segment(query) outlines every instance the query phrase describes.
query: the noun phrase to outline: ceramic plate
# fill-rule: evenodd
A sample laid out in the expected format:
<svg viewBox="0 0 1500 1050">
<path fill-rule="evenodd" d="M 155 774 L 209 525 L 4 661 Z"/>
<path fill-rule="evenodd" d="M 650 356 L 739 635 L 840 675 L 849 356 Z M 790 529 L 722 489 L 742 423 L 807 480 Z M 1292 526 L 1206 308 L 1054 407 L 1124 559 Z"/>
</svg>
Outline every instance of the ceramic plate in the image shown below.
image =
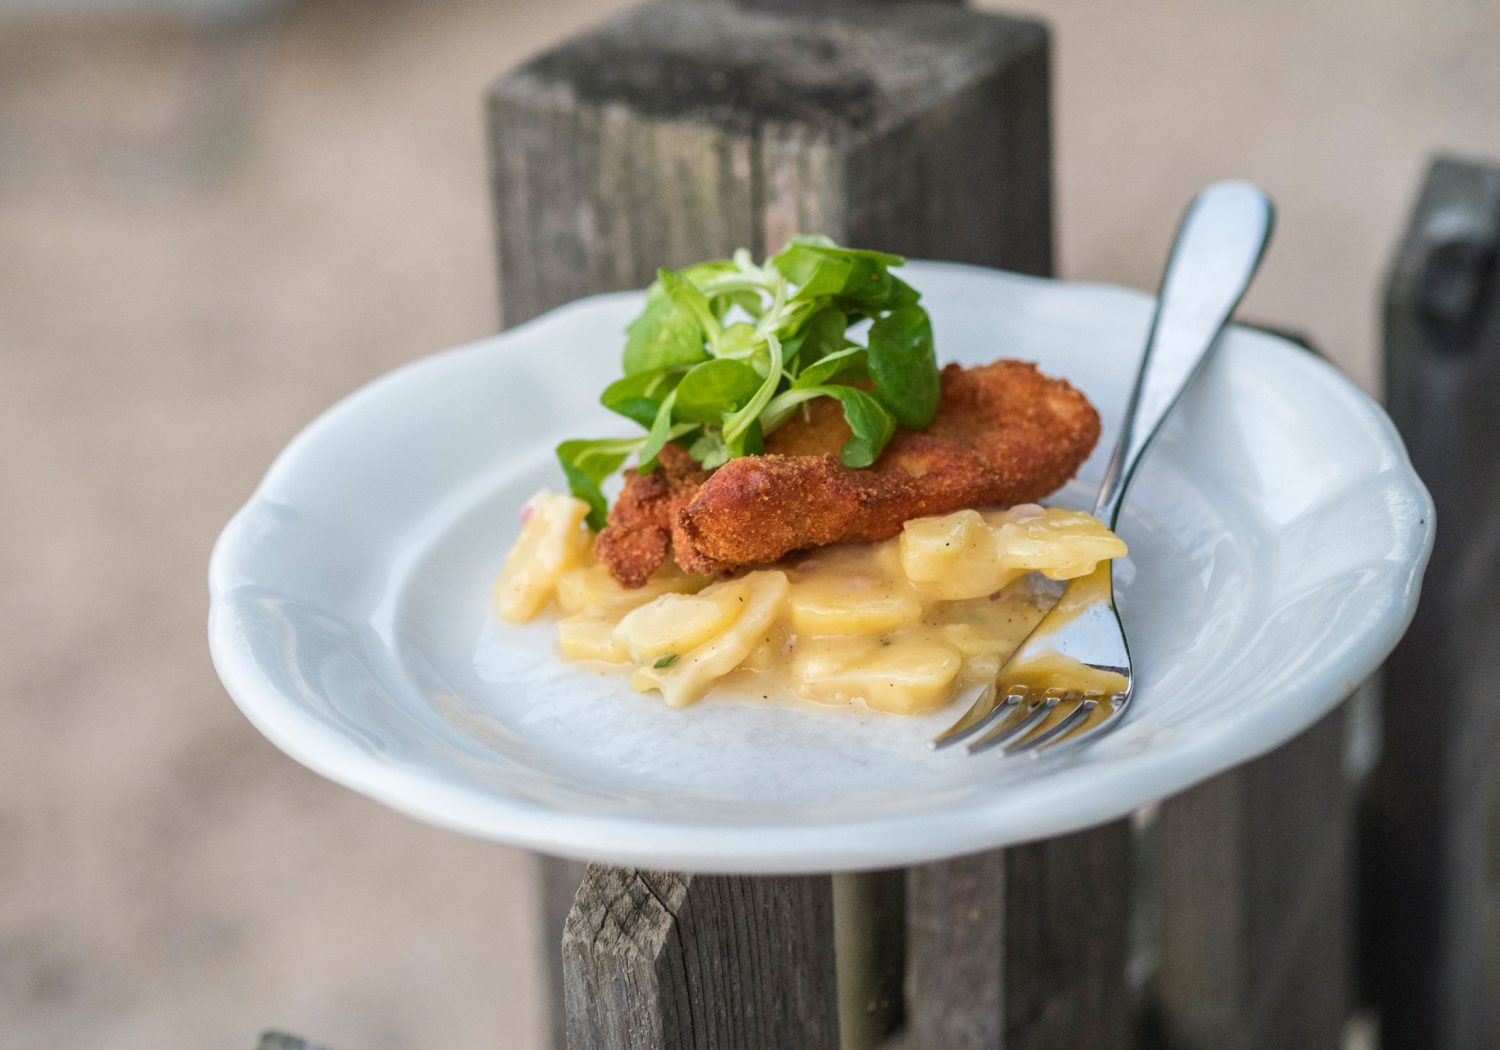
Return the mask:
<svg viewBox="0 0 1500 1050">
<path fill-rule="evenodd" d="M 1118 730 L 1076 753 L 1032 758 L 929 751 L 927 742 L 956 712 L 913 718 L 753 707 L 712 699 L 682 711 L 556 657 L 551 622 L 504 626 L 490 612 L 489 591 L 518 528 L 517 511 L 535 489 L 563 487 L 550 450 L 562 438 L 631 433 L 595 399 L 617 367 L 622 328 L 641 306 L 638 293 L 579 301 L 498 337 L 420 361 L 377 381 L 331 409 L 294 440 L 220 539 L 211 562 L 211 648 L 221 678 L 245 714 L 276 744 L 310 768 L 422 820 L 507 843 L 582 858 L 694 871 L 785 872 L 854 869 L 918 862 L 1062 833 L 1121 816 L 1279 745 L 1327 713 L 1382 661 L 1411 618 L 1433 534 L 1432 505 L 1382 410 L 1328 364 L 1290 343 L 1250 330 L 1230 330 L 1148 454 L 1126 502 L 1120 529 L 1132 552 L 1116 572 L 1118 598 L 1139 675 L 1131 715 Z M 1152 300 L 1134 291 L 1036 280 L 958 265 L 911 263 L 902 274 L 925 293 L 942 358 L 977 364 L 1001 356 L 1034 360 L 1083 389 L 1106 420 L 1101 445 L 1076 482 L 1049 501 L 1085 507 L 1107 454 L 1148 323 Z"/>
</svg>

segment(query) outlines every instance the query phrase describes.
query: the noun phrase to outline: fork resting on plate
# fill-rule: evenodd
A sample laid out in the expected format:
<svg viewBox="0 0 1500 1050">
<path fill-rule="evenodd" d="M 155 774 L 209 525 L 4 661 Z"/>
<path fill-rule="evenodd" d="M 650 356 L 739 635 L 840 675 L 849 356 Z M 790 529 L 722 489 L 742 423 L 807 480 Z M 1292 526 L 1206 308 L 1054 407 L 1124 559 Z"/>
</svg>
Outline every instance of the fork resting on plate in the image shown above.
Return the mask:
<svg viewBox="0 0 1500 1050">
<path fill-rule="evenodd" d="M 1125 491 L 1144 452 L 1182 392 L 1207 357 L 1255 274 L 1269 238 L 1274 212 L 1267 194 L 1247 182 L 1216 182 L 1199 193 L 1187 210 L 1167 264 L 1147 341 L 1119 432 L 1092 514 L 1115 530 Z M 932 741 L 937 748 L 968 740 L 969 754 L 1000 747 L 1009 753 L 1073 748 L 1117 726 L 1128 708 L 1136 686 L 1128 645 L 1113 597 L 1112 562 L 1104 561 L 1091 574 L 1069 581 L 1058 601 L 990 681 L 965 693 L 971 705 L 961 718 Z"/>
</svg>

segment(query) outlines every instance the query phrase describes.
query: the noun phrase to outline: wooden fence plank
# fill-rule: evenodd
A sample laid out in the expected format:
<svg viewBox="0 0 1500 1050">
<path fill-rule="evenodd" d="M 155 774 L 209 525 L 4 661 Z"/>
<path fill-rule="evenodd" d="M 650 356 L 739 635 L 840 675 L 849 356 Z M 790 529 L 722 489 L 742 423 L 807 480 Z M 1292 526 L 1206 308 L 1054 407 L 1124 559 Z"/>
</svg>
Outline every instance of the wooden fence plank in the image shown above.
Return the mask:
<svg viewBox="0 0 1500 1050">
<path fill-rule="evenodd" d="M 1259 1050 L 1315 1050 L 1337 1046 L 1350 1014 L 1352 970 L 1354 780 L 1346 761 L 1349 708 L 1342 706 L 1290 744 L 1164 801 L 1147 836 L 1156 969 L 1150 992 L 1158 1042 L 1163 1047 Z"/>
<path fill-rule="evenodd" d="M 909 1026 L 913 1046 L 936 1048 L 1113 1048 L 1127 1044 L 1131 1014 L 1125 976 L 1128 911 L 1132 880 L 1131 833 L 1128 822 L 1117 822 L 1071 835 L 912 869 L 908 888 Z"/>
<path fill-rule="evenodd" d="M 1009 1050 L 1073 1047 L 1115 1047 L 1125 1045 L 1131 1013 L 1125 977 L 1129 908 L 1133 883 L 1132 836 L 1129 821 L 1120 821 L 1068 835 L 1006 850 L 1005 1047 Z"/>
<path fill-rule="evenodd" d="M 563 951 L 569 1046 L 575 1050 L 690 1050 L 707 1047 L 752 1050 L 837 1050 L 837 1041 L 831 889 L 827 877 L 732 877 L 673 874 L 590 866 L 564 930 Z"/>
<path fill-rule="evenodd" d="M 1416 467 L 1433 494 L 1439 527 L 1423 597 L 1412 627 L 1387 664 L 1383 751 L 1365 815 L 1361 861 L 1368 885 L 1363 958 L 1366 984 L 1382 1015 L 1382 1045 L 1393 1050 L 1435 1046 L 1464 1050 L 1500 1046 L 1496 949 L 1486 917 L 1496 898 L 1494 770 L 1500 726 L 1500 563 L 1500 356 L 1500 167 L 1442 158 L 1432 165 L 1389 278 L 1385 308 L 1387 401 Z"/>
<path fill-rule="evenodd" d="M 919 1047 L 999 1047 L 1004 1032 L 1005 942 L 1003 921 L 1006 893 L 1004 852 L 993 851 L 913 868 L 908 881 L 908 1026 L 912 1045 Z"/>
</svg>

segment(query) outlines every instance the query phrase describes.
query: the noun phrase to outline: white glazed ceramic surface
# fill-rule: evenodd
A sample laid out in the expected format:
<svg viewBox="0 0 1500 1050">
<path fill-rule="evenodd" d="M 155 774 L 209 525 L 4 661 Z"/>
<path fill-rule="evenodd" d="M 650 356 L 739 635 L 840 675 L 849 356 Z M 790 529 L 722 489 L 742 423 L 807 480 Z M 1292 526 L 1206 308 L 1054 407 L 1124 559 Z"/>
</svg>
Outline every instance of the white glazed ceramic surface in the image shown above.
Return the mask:
<svg viewBox="0 0 1500 1050">
<path fill-rule="evenodd" d="M 241 709 L 271 740 L 307 766 L 413 816 L 468 833 L 561 855 L 682 870 L 760 872 L 843 870 L 912 863 L 1048 836 L 1116 818 L 1279 745 L 1328 712 L 1383 659 L 1410 620 L 1433 533 L 1432 507 L 1391 425 L 1373 402 L 1319 358 L 1264 333 L 1231 330 L 1148 454 L 1127 500 L 1120 530 L 1132 551 L 1115 576 L 1138 675 L 1133 712 L 1121 728 L 1078 753 L 1032 759 L 929 751 L 927 741 L 955 712 L 918 719 L 756 707 L 713 698 L 680 712 L 629 689 L 622 677 L 587 674 L 555 656 L 552 622 L 504 626 L 490 612 L 489 591 L 518 528 L 517 510 L 536 488 L 564 486 L 550 450 L 561 438 L 631 433 L 631 425 L 597 406 L 597 393 L 616 370 L 623 326 L 641 304 L 637 293 L 584 299 L 496 338 L 417 362 L 361 390 L 326 413 L 292 443 L 220 539 L 211 564 L 211 644 L 217 670 Z M 1004 356 L 1034 360 L 1083 389 L 1106 421 L 1098 452 L 1054 502 L 1085 506 L 1108 452 L 1149 319 L 1151 299 L 1134 291 L 1033 280 L 969 267 L 911 263 L 903 274 L 925 293 L 942 358 L 974 363 Z"/>
</svg>

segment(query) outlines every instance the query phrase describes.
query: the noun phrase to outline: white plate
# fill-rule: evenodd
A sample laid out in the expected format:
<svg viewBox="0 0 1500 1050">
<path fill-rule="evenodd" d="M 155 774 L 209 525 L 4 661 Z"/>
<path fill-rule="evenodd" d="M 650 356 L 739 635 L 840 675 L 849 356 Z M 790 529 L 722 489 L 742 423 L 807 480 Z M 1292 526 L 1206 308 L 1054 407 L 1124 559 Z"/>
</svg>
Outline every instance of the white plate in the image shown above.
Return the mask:
<svg viewBox="0 0 1500 1050">
<path fill-rule="evenodd" d="M 305 765 L 415 817 L 479 836 L 574 857 L 685 870 L 775 872 L 854 869 L 918 862 L 1062 833 L 1118 817 L 1277 746 L 1322 717 L 1381 662 L 1409 622 L 1433 536 L 1432 506 L 1389 422 L 1376 405 L 1326 363 L 1287 342 L 1253 331 L 1232 330 L 1152 448 L 1127 499 L 1121 531 L 1132 550 L 1116 581 L 1138 675 L 1133 712 L 1121 728 L 1077 754 L 1030 759 L 929 752 L 925 743 L 954 713 L 914 719 L 738 706 L 712 699 L 678 712 L 612 678 L 583 673 L 555 657 L 551 623 L 502 627 L 489 612 L 489 590 L 517 530 L 517 509 L 537 487 L 563 487 L 550 450 L 560 438 L 631 432 L 595 400 L 617 365 L 622 327 L 641 305 L 637 293 L 584 299 L 496 338 L 420 361 L 374 383 L 332 408 L 292 442 L 218 542 L 211 568 L 210 644 L 220 676 L 243 711 L 272 741 Z M 1105 458 L 1150 315 L 1150 298 L 1133 291 L 1050 282 L 947 264 L 912 264 L 902 274 L 924 292 L 943 358 L 976 363 L 1003 356 L 1030 359 L 1084 389 L 1107 422 L 1099 450 L 1057 502 L 1085 505 Z"/>
</svg>

